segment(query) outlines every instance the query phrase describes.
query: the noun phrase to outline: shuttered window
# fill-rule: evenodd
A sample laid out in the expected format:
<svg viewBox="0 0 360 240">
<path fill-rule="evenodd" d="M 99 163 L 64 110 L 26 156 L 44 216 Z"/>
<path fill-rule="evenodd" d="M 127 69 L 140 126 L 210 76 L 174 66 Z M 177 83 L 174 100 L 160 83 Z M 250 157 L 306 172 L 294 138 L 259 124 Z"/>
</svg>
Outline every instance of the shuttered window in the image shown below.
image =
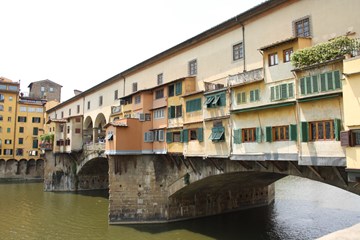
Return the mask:
<svg viewBox="0 0 360 240">
<path fill-rule="evenodd" d="M 254 89 L 256 90 L 251 90 L 250 93 L 250 102 L 252 102 L 259 101 L 260 99 L 260 90 L 258 89 Z"/>
<path fill-rule="evenodd" d="M 145 132 L 144 135 L 144 142 L 153 142 L 154 140 L 154 133 L 151 131 L 147 132 Z"/>
<path fill-rule="evenodd" d="M 199 142 L 203 142 L 203 128 L 198 128 L 197 130 L 197 134 L 198 140 Z"/>
<path fill-rule="evenodd" d="M 314 141 L 334 140 L 338 141 L 340 140 L 341 124 L 341 123 L 340 119 L 335 119 L 333 120 L 329 120 L 310 122 L 301 122 L 301 142 Z"/>
<path fill-rule="evenodd" d="M 340 73 L 337 69 L 337 71 L 328 72 L 317 75 L 310 76 L 301 78 L 300 81 L 300 94 L 303 95 L 311 94 L 321 92 L 325 92 L 334 90 L 341 89 L 341 84 Z"/>
<path fill-rule="evenodd" d="M 186 112 L 192 112 L 196 111 L 201 110 L 201 98 L 199 98 L 195 99 L 186 101 Z"/>
<path fill-rule="evenodd" d="M 246 103 L 246 92 L 239 92 L 241 93 L 237 93 L 236 98 L 236 100 L 237 104 L 241 104 Z"/>
<path fill-rule="evenodd" d="M 273 101 L 282 100 L 292 98 L 294 97 L 293 83 L 284 83 L 286 84 L 281 84 L 276 86 L 270 87 L 270 100 Z"/>
<path fill-rule="evenodd" d="M 175 94 L 177 95 L 181 95 L 182 93 L 182 82 L 181 81 L 176 83 L 175 84 Z"/>
<path fill-rule="evenodd" d="M 220 106 L 225 106 L 226 104 L 226 97 L 225 93 L 219 93 L 221 94 L 212 95 L 207 97 L 206 100 L 204 104 L 205 106 L 206 104 L 207 108 L 212 108 Z"/>
<path fill-rule="evenodd" d="M 212 128 L 212 132 L 209 138 L 211 140 L 214 142 L 224 141 L 225 139 L 225 129 L 222 125 L 221 127 L 214 127 Z"/>
<path fill-rule="evenodd" d="M 241 132 L 240 141 L 244 143 L 249 142 L 256 142 L 260 143 L 262 139 L 262 135 L 261 128 L 259 127 L 255 128 L 249 128 L 241 129 Z"/>
</svg>

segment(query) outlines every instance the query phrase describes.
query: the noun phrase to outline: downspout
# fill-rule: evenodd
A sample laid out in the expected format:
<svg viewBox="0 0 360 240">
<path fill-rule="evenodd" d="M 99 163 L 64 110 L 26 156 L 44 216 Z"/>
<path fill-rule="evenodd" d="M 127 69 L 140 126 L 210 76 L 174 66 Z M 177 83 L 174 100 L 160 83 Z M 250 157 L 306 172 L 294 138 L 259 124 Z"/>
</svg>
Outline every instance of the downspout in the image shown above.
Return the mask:
<svg viewBox="0 0 360 240">
<path fill-rule="evenodd" d="M 123 90 L 123 96 L 122 97 L 126 96 L 125 95 L 125 87 L 126 83 L 125 85 L 126 81 L 126 79 L 122 74 L 121 77 L 122 77 L 124 81 Z"/>
<path fill-rule="evenodd" d="M 14 123 L 13 144 L 13 159 L 15 159 L 16 149 L 15 150 L 16 135 L 17 123 L 17 119 L 18 115 L 17 114 L 17 108 L 19 103 L 20 105 L 20 99 L 18 94 L 17 97 L 17 98 L 15 106 L 15 116 Z M 19 162 L 18 163 L 19 165 Z"/>
<path fill-rule="evenodd" d="M 242 38 L 243 42 L 242 40 L 243 50 L 243 72 L 244 72 L 248 71 L 246 69 L 246 58 L 245 45 L 246 47 L 245 42 L 245 28 L 244 24 L 240 22 L 240 24 L 242 28 Z"/>
</svg>

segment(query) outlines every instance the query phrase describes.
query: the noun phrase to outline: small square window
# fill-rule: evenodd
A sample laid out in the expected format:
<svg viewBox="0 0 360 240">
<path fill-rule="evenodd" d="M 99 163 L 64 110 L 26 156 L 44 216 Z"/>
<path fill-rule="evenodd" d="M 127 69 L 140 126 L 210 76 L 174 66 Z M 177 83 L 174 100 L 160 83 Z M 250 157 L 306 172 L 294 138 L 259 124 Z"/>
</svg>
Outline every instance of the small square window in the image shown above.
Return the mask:
<svg viewBox="0 0 360 240">
<path fill-rule="evenodd" d="M 307 37 L 311 36 L 310 29 L 310 21 L 309 17 L 305 18 L 295 21 L 294 25 L 295 31 L 295 36 L 298 37 Z"/>
<path fill-rule="evenodd" d="M 233 61 L 235 61 L 243 58 L 243 45 L 242 43 L 238 43 L 238 44 L 233 45 Z"/>
<path fill-rule="evenodd" d="M 134 102 L 135 104 L 139 104 L 141 101 L 141 97 L 142 96 L 139 95 L 135 96 Z"/>
<path fill-rule="evenodd" d="M 269 54 L 269 66 L 279 65 L 278 64 L 278 54 L 276 53 L 271 53 L 273 54 Z"/>
<path fill-rule="evenodd" d="M 54 88 L 52 87 L 50 87 L 49 90 L 49 92 L 54 92 Z"/>
<path fill-rule="evenodd" d="M 138 89 L 137 82 L 136 82 L 132 84 L 132 92 L 136 92 Z"/>
</svg>

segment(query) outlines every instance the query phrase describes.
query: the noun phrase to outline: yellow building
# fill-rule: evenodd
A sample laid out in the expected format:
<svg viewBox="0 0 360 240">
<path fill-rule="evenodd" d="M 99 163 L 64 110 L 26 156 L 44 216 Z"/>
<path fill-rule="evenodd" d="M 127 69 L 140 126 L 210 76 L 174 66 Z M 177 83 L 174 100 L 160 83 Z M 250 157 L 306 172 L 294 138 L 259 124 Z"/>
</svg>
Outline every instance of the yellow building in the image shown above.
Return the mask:
<svg viewBox="0 0 360 240">
<path fill-rule="evenodd" d="M 346 162 L 349 181 L 360 182 L 360 101 L 360 56 L 355 57 L 344 60 L 344 65 L 343 74 L 345 78 L 343 82 L 343 93 L 344 115 L 344 127 L 345 131 L 341 132 L 341 145 L 345 147 L 346 151 Z"/>
</svg>

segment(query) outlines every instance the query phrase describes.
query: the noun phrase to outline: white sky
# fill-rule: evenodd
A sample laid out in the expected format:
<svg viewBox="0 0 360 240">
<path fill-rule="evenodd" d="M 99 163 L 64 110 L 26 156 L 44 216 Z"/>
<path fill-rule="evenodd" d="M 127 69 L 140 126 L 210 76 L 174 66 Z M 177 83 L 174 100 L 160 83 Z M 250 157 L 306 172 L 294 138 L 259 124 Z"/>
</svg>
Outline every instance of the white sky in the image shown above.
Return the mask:
<svg viewBox="0 0 360 240">
<path fill-rule="evenodd" d="M 30 82 L 48 79 L 62 85 L 62 102 L 73 96 L 73 90 L 78 89 L 83 91 L 153 56 L 235 16 L 264 1 L 265 0 L 0 0 L 0 75 L 15 81 L 21 80 L 21 90 L 27 93 Z"/>
</svg>

